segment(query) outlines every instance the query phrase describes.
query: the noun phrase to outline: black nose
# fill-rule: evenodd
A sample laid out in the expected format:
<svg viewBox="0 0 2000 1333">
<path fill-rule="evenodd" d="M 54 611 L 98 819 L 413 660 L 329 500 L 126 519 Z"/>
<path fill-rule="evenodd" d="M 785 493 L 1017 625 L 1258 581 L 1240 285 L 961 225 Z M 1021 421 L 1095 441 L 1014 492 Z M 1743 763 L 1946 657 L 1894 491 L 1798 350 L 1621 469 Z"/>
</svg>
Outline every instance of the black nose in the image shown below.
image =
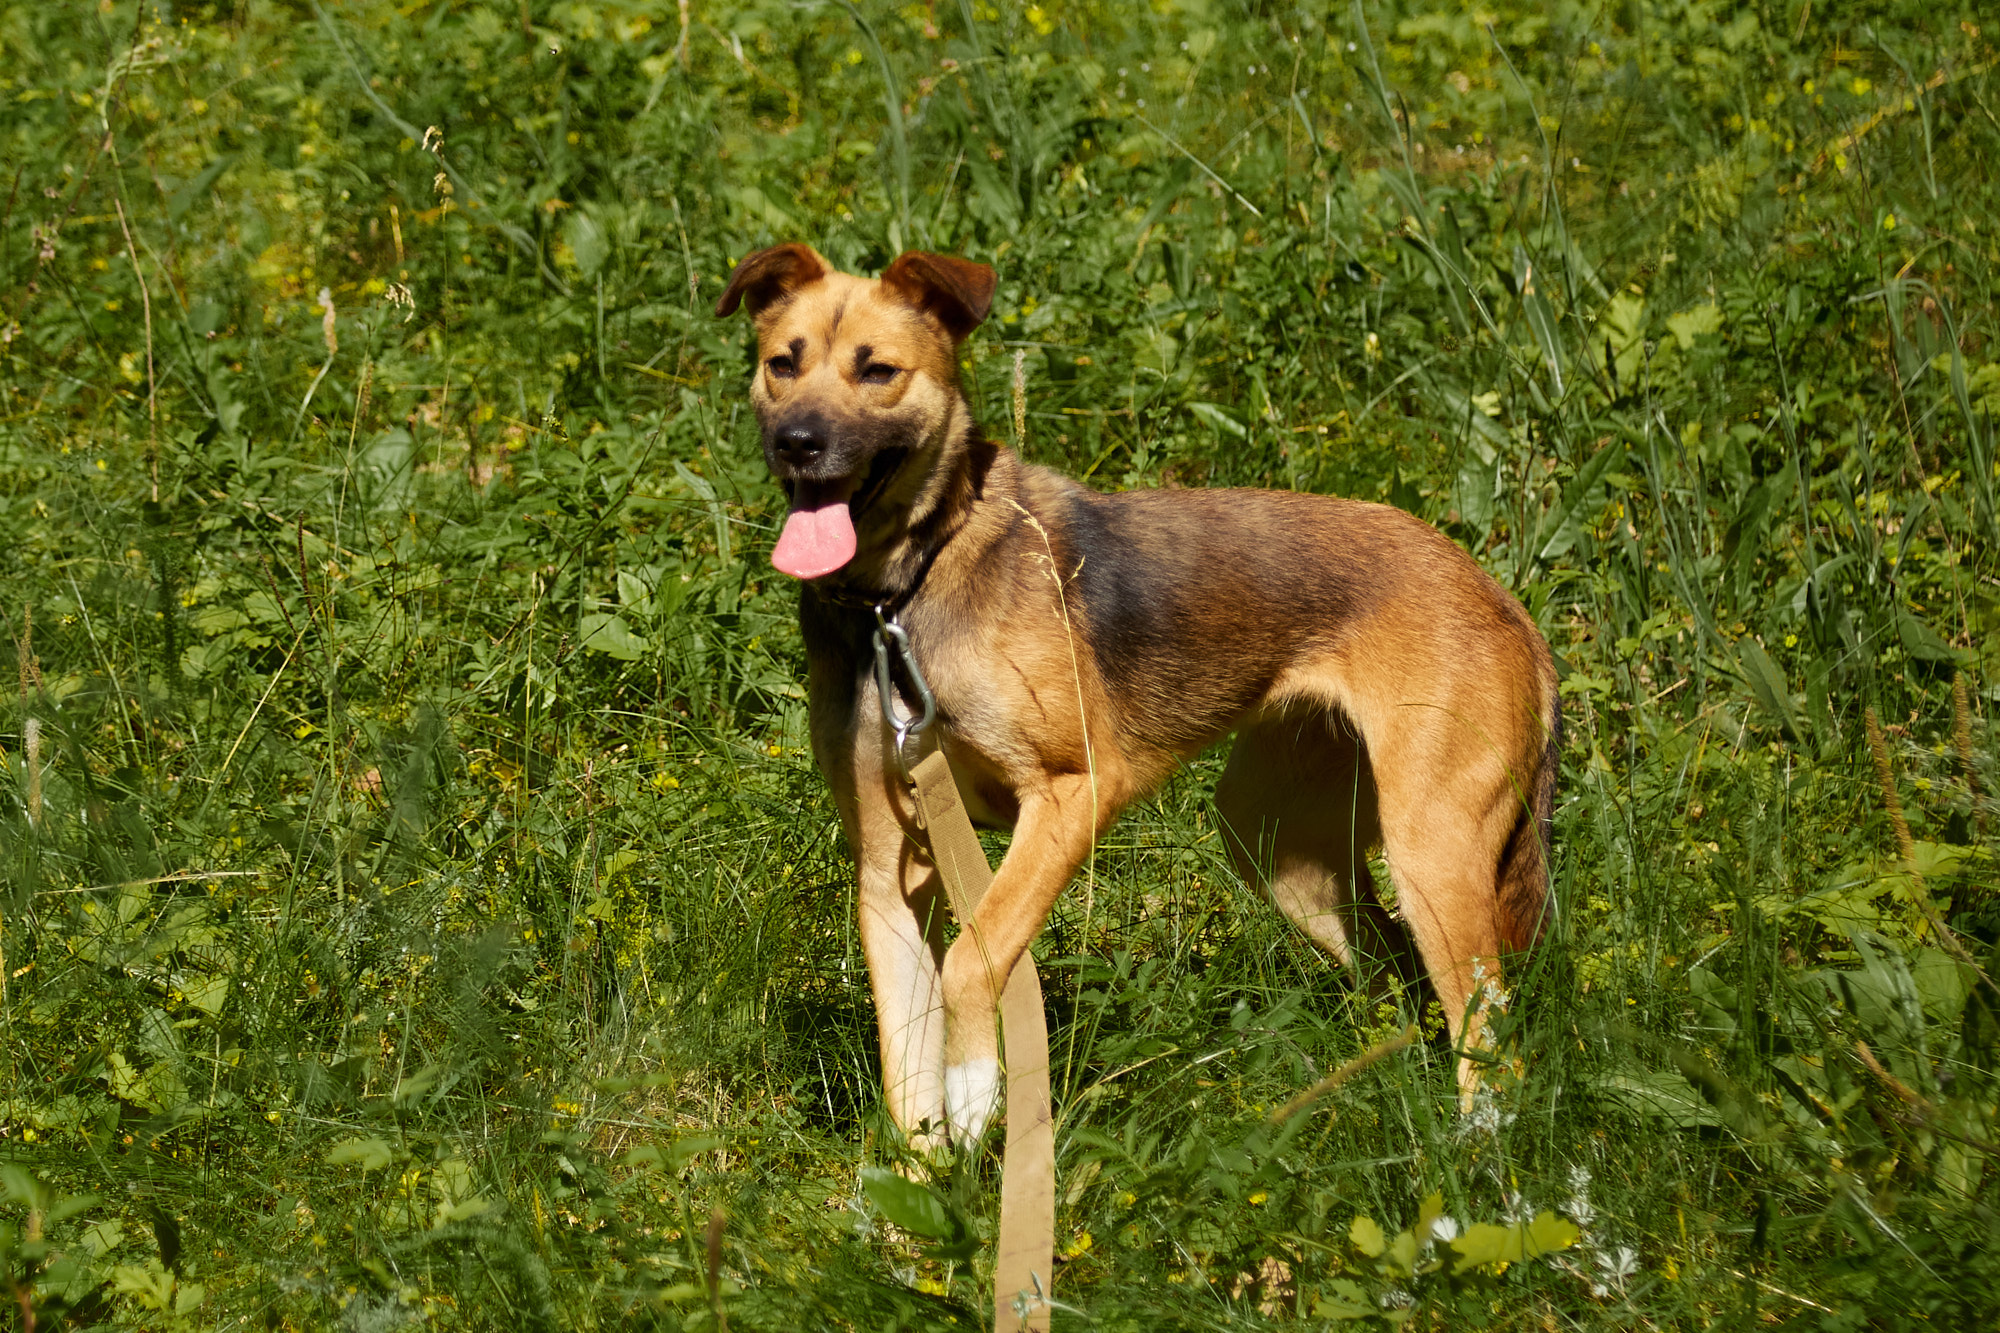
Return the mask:
<svg viewBox="0 0 2000 1333">
<path fill-rule="evenodd" d="M 794 425 L 778 430 L 776 438 L 776 451 L 781 461 L 794 468 L 804 468 L 816 461 L 825 450 L 825 441 L 820 431 L 810 426 Z"/>
</svg>

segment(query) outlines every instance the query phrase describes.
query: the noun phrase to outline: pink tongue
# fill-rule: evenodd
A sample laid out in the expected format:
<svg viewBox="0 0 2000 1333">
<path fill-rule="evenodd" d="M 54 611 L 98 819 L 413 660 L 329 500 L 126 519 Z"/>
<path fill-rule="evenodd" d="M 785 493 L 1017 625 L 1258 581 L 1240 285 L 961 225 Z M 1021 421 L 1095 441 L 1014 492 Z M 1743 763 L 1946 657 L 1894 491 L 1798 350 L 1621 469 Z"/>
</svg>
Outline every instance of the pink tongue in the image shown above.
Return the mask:
<svg viewBox="0 0 2000 1333">
<path fill-rule="evenodd" d="M 799 509 L 791 512 L 772 554 L 772 565 L 781 572 L 800 579 L 814 579 L 837 570 L 852 559 L 856 551 L 856 538 L 847 502 L 837 502 L 812 510 Z"/>
</svg>

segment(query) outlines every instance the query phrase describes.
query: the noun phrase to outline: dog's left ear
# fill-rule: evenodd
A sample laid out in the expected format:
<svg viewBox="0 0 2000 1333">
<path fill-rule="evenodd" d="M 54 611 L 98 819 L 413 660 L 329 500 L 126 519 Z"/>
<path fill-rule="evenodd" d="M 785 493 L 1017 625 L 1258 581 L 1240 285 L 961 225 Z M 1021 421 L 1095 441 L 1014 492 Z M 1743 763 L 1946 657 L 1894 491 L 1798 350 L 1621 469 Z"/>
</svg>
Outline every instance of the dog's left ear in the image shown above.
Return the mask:
<svg viewBox="0 0 2000 1333">
<path fill-rule="evenodd" d="M 996 284 L 996 272 L 989 266 L 959 258 L 911 250 L 898 256 L 881 275 L 880 281 L 939 319 L 956 342 L 962 340 L 989 315 Z"/>
</svg>

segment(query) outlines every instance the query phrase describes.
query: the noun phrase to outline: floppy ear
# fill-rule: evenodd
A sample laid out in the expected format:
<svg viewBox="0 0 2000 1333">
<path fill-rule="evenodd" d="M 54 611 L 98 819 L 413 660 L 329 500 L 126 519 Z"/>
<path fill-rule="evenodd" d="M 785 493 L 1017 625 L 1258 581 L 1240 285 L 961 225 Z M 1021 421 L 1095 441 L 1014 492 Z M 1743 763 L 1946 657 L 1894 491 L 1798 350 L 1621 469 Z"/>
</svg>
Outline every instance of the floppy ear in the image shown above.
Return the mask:
<svg viewBox="0 0 2000 1333">
<path fill-rule="evenodd" d="M 753 318 L 775 301 L 799 287 L 822 278 L 829 270 L 823 258 L 803 243 L 791 242 L 760 251 L 745 258 L 735 267 L 727 287 L 715 306 L 715 313 L 719 318 L 734 314 L 740 302 L 746 305 Z"/>
<path fill-rule="evenodd" d="M 989 315 L 997 279 L 992 267 L 959 258 L 909 250 L 897 257 L 881 275 L 880 282 L 939 318 L 955 341 L 962 340 Z"/>
</svg>

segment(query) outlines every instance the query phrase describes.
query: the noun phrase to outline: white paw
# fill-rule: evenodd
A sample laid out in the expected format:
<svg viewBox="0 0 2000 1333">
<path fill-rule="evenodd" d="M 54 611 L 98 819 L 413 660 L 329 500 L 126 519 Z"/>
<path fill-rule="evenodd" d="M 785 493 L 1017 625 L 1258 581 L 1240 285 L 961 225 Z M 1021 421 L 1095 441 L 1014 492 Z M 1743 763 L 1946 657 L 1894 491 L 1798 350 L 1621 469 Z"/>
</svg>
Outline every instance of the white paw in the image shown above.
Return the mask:
<svg viewBox="0 0 2000 1333">
<path fill-rule="evenodd" d="M 998 1108 L 1001 1088 L 998 1060 L 987 1058 L 948 1067 L 945 1072 L 945 1110 L 951 1138 L 957 1144 L 976 1144 Z"/>
</svg>

